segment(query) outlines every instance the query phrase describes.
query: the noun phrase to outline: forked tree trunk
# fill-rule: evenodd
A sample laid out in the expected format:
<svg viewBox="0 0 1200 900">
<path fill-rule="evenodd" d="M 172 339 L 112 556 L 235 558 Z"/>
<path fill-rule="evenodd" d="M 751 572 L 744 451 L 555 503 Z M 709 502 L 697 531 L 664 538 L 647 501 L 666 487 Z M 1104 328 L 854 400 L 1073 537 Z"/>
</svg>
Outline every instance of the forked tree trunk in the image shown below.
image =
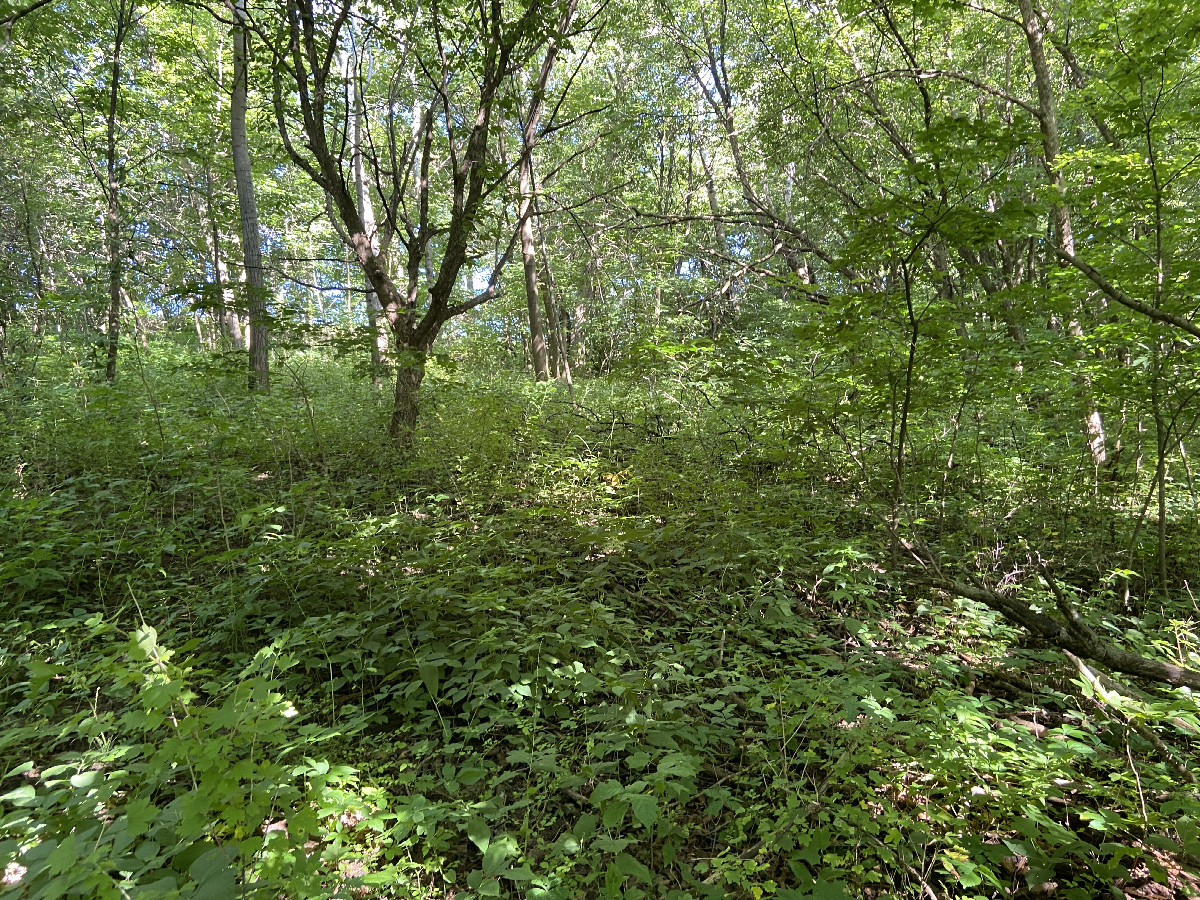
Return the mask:
<svg viewBox="0 0 1200 900">
<path fill-rule="evenodd" d="M 478 6 L 481 54 L 477 103 L 472 125 L 460 131 L 457 118 L 462 112 L 443 100 L 441 107 L 447 137 L 459 147 L 448 170 L 452 191 L 448 223 L 437 230 L 442 259 L 425 304 L 421 303 L 420 273 L 434 227 L 430 220 L 430 174 L 433 153 L 435 102 L 414 126 L 412 151 L 419 162 L 419 177 L 411 185 L 414 203 L 405 207 L 408 240 L 401 237 L 407 251 L 407 291 L 401 291 L 372 240 L 363 218 L 363 209 L 343 173 L 341 149 L 331 143 L 326 118 L 337 110 L 330 105 L 331 62 L 337 57 L 346 17 L 337 18 L 328 30 L 314 28 L 325 8 L 310 0 L 284 0 L 288 46 L 275 66 L 276 123 L 288 155 L 324 190 L 358 262 L 382 304 L 395 340 L 397 380 L 389 433 L 400 449 L 413 443 L 417 421 L 419 389 L 425 373 L 426 358 L 445 322 L 494 298 L 498 285 L 496 276 L 510 256 L 511 246 L 501 257 L 487 291 L 458 303 L 451 303 L 461 272 L 472 263 L 471 246 L 484 202 L 501 184 L 489 182 L 490 168 L 487 164 L 494 109 L 499 93 L 525 59 L 514 54 L 515 42 L 510 42 L 504 16 L 506 5 L 497 0 Z M 284 109 L 284 72 L 289 87 L 295 85 L 304 143 L 296 141 Z M 385 114 L 391 139 L 396 137 L 394 119 Z M 444 78 L 451 77 L 445 55 L 440 59 Z M 569 15 L 556 32 L 565 38 Z M 401 198 L 393 194 L 389 209 L 396 210 Z M 572 13 L 577 0 L 567 0 Z"/>
<path fill-rule="evenodd" d="M 238 198 L 248 302 L 249 326 L 249 382 L 251 389 L 269 390 L 269 335 L 266 317 L 266 291 L 261 255 L 260 231 L 246 128 L 248 76 L 247 19 L 246 0 L 237 0 L 235 10 L 238 21 L 234 28 L 234 64 L 232 97 L 230 110 L 232 155 Z"/>
</svg>

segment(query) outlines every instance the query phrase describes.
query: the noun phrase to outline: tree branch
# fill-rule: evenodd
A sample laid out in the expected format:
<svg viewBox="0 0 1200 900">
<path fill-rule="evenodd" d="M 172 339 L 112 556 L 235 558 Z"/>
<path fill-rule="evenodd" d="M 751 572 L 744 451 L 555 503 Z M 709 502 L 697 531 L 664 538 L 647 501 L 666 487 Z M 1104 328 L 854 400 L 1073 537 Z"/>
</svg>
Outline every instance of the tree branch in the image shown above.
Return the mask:
<svg viewBox="0 0 1200 900">
<path fill-rule="evenodd" d="M 1152 320 L 1170 325 L 1186 332 L 1200 339 L 1200 326 L 1189 320 L 1152 306 L 1129 296 L 1122 289 L 1108 281 L 1099 271 L 1085 261 L 1060 247 L 1056 247 L 1055 252 L 1058 257 L 1082 273 L 1090 280 L 1108 297 L 1118 303 Z"/>
</svg>

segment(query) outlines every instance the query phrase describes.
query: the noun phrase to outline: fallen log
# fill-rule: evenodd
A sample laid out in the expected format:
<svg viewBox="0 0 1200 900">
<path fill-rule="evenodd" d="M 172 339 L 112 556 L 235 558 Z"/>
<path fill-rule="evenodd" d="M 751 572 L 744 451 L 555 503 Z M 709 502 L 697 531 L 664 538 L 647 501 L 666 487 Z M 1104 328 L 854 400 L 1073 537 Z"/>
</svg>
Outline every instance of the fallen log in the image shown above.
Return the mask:
<svg viewBox="0 0 1200 900">
<path fill-rule="evenodd" d="M 1067 598 L 1058 582 L 1046 572 L 1044 576 L 1063 615 L 1061 620 L 1036 609 L 1015 596 L 1004 594 L 978 583 L 971 584 L 942 576 L 923 573 L 910 575 L 908 580 L 912 585 L 928 587 L 981 603 L 999 613 L 1011 622 L 1058 648 L 1127 675 L 1194 690 L 1200 690 L 1200 672 L 1128 651 L 1103 640 L 1090 628 Z"/>
</svg>

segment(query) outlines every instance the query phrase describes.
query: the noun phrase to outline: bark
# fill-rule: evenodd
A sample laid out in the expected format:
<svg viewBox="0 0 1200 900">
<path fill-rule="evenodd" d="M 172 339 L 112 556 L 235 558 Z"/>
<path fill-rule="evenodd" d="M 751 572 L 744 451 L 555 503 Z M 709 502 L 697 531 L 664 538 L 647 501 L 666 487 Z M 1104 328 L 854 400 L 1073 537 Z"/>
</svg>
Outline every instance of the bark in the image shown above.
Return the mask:
<svg viewBox="0 0 1200 900">
<path fill-rule="evenodd" d="M 421 384 L 425 375 L 426 352 L 406 349 L 398 361 L 394 400 L 389 433 L 400 448 L 407 449 L 411 447 L 415 434 L 419 416 L 419 393 Z"/>
<path fill-rule="evenodd" d="M 536 381 L 548 381 L 550 376 L 549 356 L 540 308 L 537 255 L 534 240 L 534 207 L 536 191 L 533 169 L 533 153 L 538 140 L 538 131 L 547 84 L 556 59 L 559 47 L 558 42 L 552 39 L 549 43 L 533 91 L 533 96 L 522 129 L 522 151 L 519 163 L 520 223 L 519 235 L 525 284 L 533 363 Z M 562 33 L 569 28 L 577 6 L 577 0 L 570 0 L 559 29 Z"/>
<path fill-rule="evenodd" d="M 907 263 L 902 261 L 902 282 L 910 334 L 904 384 L 895 446 L 894 467 L 894 490 L 891 523 L 893 564 L 897 560 L 900 546 L 897 537 L 904 490 L 905 462 L 912 394 L 912 384 L 916 363 L 916 354 L 920 332 L 920 321 L 915 314 L 912 293 L 911 274 Z"/>
<path fill-rule="evenodd" d="M 1057 159 L 1060 147 L 1060 142 L 1052 77 L 1046 60 L 1041 22 L 1034 9 L 1032 0 L 1018 0 L 1023 29 L 1027 39 L 1038 98 L 1038 118 L 1043 147 L 1043 162 L 1048 178 L 1056 193 L 1055 201 L 1051 211 L 1057 245 L 1063 252 L 1074 254 L 1074 241 L 1069 211 L 1066 202 L 1064 177 Z"/>
<path fill-rule="evenodd" d="M 380 254 L 380 246 L 362 149 L 364 134 L 365 102 L 363 97 L 361 81 L 357 73 L 351 72 L 354 111 L 352 126 L 352 166 L 357 200 L 365 231 L 371 242 L 373 254 Z M 370 280 L 366 279 L 367 290 L 365 303 L 371 335 L 372 386 L 376 391 L 382 390 L 382 377 L 388 353 L 388 338 L 382 306 Z"/>
<path fill-rule="evenodd" d="M 550 270 L 543 260 L 540 267 L 539 276 L 542 293 L 543 312 L 545 317 L 550 373 L 556 379 L 563 377 L 563 361 L 561 344 L 559 338 L 560 327 L 559 316 L 552 286 L 550 280 Z"/>
<path fill-rule="evenodd" d="M 1167 475 L 1167 457 L 1171 430 L 1164 413 L 1162 401 L 1162 372 L 1163 368 L 1162 349 L 1156 340 L 1153 350 L 1152 382 L 1151 386 L 1152 412 L 1155 425 L 1156 445 L 1156 455 L 1155 482 L 1157 486 L 1157 507 L 1156 560 L 1160 594 L 1166 596 L 1168 587 L 1167 534 L 1167 505 L 1165 484 Z"/>
<path fill-rule="evenodd" d="M 211 173 L 206 173 L 206 196 L 209 224 L 206 236 L 211 261 L 219 290 L 217 300 L 217 317 L 223 331 L 233 349 L 240 352 L 245 349 L 239 320 L 235 308 L 234 299 L 228 267 L 222 252 L 219 223 L 216 214 Z"/>
<path fill-rule="evenodd" d="M 699 157 L 705 176 L 706 193 L 710 211 L 713 218 L 713 227 L 717 253 L 723 256 L 727 250 L 727 235 L 721 219 L 721 210 L 715 180 L 714 169 L 702 146 L 699 150 Z M 725 279 L 719 266 L 714 272 L 715 280 L 719 282 L 724 281 L 715 302 L 715 306 L 709 313 L 708 334 L 715 339 L 719 333 L 726 309 L 731 306 L 732 279 Z"/>
<path fill-rule="evenodd" d="M 1065 193 L 1065 179 L 1058 161 L 1060 142 L 1052 77 L 1046 60 L 1041 22 L 1033 6 L 1033 0 L 1018 0 L 1023 30 L 1026 36 L 1038 99 L 1038 118 L 1042 141 L 1044 168 L 1055 195 L 1051 208 L 1051 215 L 1055 236 L 1056 253 L 1063 265 L 1074 258 L 1075 247 L 1071 219 Z M 1081 375 L 1076 380 L 1083 396 L 1085 408 L 1084 423 L 1088 446 L 1094 464 L 1099 467 L 1107 460 L 1106 438 L 1101 414 L 1093 396 L 1089 379 Z M 1077 339 L 1083 336 L 1082 324 L 1076 320 L 1068 324 L 1068 334 Z"/>
<path fill-rule="evenodd" d="M 532 204 L 534 193 L 531 154 L 528 149 L 522 155 L 520 163 L 519 186 L 521 197 L 520 214 L 521 224 L 519 229 L 530 336 L 531 355 L 536 380 L 540 382 L 549 380 L 550 375 L 547 345 L 540 310 L 537 264 L 533 228 Z"/>
<path fill-rule="evenodd" d="M 587 326 L 589 319 L 587 299 L 591 302 L 592 308 L 602 309 L 606 299 L 603 279 L 604 261 L 601 256 L 594 254 L 588 262 L 585 273 L 586 284 L 584 291 L 580 292 L 572 313 L 570 323 L 569 343 L 571 364 L 576 371 L 582 371 L 589 357 L 590 345 L 589 334 Z"/>
<path fill-rule="evenodd" d="M 210 242 L 214 270 L 219 285 L 218 316 L 223 331 L 235 351 L 242 351 L 246 349 L 239 319 L 235 307 L 234 294 L 231 287 L 230 274 L 221 247 L 218 227 L 214 220 L 211 229 Z"/>
<path fill-rule="evenodd" d="M 238 21 L 234 28 L 234 62 L 232 98 L 230 107 L 232 155 L 238 198 L 246 284 L 248 296 L 249 332 L 249 383 L 251 389 L 269 390 L 269 335 L 266 317 L 266 291 L 261 255 L 261 241 L 257 208 L 247 136 L 246 122 L 248 79 L 248 37 L 246 0 L 236 0 L 235 10 Z"/>
<path fill-rule="evenodd" d="M 228 267 L 222 245 L 220 230 L 220 222 L 216 209 L 214 181 L 212 171 L 206 166 L 204 196 L 206 203 L 209 222 L 209 228 L 206 238 L 218 287 L 215 315 L 218 323 L 218 333 L 224 336 L 235 351 L 240 352 L 245 349 L 243 334 L 237 310 Z M 222 36 L 218 54 L 218 67 L 215 100 L 216 119 L 220 120 L 222 101 L 226 97 L 223 58 L 224 40 Z"/>
<path fill-rule="evenodd" d="M 541 282 L 545 289 L 544 303 L 548 328 L 551 369 L 555 378 L 563 380 L 573 389 L 570 366 L 564 339 L 562 323 L 562 315 L 557 302 L 557 291 L 551 267 L 545 229 L 541 225 L 541 213 L 535 198 L 535 212 L 538 222 L 538 227 L 541 273 Z"/>
<path fill-rule="evenodd" d="M 914 584 L 930 587 L 984 604 L 1015 624 L 1056 647 L 1128 675 L 1200 691 L 1200 672 L 1142 656 L 1102 641 L 1067 600 L 1062 589 L 1051 576 L 1047 579 L 1063 618 L 1059 619 L 1034 609 L 1025 602 L 978 584 L 969 584 L 942 577 L 919 576 L 913 579 Z"/>
<path fill-rule="evenodd" d="M 106 120 L 106 208 L 104 224 L 109 300 L 107 319 L 105 380 L 112 382 L 116 375 L 121 322 L 123 269 L 120 202 L 122 175 L 117 154 L 116 133 L 121 73 L 121 55 L 124 42 L 133 21 L 133 0 L 119 0 L 116 10 L 115 36 L 110 72 L 109 97 Z"/>
<path fill-rule="evenodd" d="M 33 277 L 33 284 L 36 296 L 40 299 L 45 295 L 46 286 L 43 275 L 44 242 L 41 235 L 41 231 L 36 222 L 32 207 L 29 201 L 28 191 L 24 178 L 19 181 L 19 186 L 24 214 L 24 233 L 28 247 L 31 273 Z"/>
</svg>

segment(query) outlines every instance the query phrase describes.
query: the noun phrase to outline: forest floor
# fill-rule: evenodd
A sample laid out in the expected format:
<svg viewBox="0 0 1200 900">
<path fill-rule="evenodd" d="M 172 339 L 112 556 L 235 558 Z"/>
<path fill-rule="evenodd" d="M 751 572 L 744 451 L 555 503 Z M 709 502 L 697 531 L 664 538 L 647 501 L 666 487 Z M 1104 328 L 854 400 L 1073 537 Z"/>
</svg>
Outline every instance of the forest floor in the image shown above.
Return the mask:
<svg viewBox="0 0 1200 900">
<path fill-rule="evenodd" d="M 1029 639 L 983 606 L 912 586 L 889 544 L 885 476 L 776 421 L 612 380 L 566 390 L 500 379 L 485 387 L 448 372 L 431 376 L 417 447 L 402 459 L 381 440 L 385 404 L 331 363 L 302 359 L 279 373 L 272 397 L 238 398 L 234 377 L 196 359 L 116 388 L 51 380 L 10 398 L 4 427 L 5 485 L 0 507 L 0 576 L 7 614 L 1 623 L 0 862 L 15 897 L 574 897 L 1159 898 L 1200 896 L 1197 709 L 1189 694 L 1143 687 L 1131 698 L 1090 680 L 1060 653 Z M 1132 614 L 1101 595 L 1113 635 L 1170 660 L 1200 648 L 1194 610 L 1161 605 Z M 946 503 L 943 469 L 940 520 L 923 507 L 911 520 L 958 553 L 1002 555 L 970 490 Z M 997 468 L 994 478 L 1021 510 L 1061 501 Z M 1059 508 L 1058 548 L 1100 541 Z M 1007 541 L 1055 541 L 1045 526 Z"/>
</svg>

